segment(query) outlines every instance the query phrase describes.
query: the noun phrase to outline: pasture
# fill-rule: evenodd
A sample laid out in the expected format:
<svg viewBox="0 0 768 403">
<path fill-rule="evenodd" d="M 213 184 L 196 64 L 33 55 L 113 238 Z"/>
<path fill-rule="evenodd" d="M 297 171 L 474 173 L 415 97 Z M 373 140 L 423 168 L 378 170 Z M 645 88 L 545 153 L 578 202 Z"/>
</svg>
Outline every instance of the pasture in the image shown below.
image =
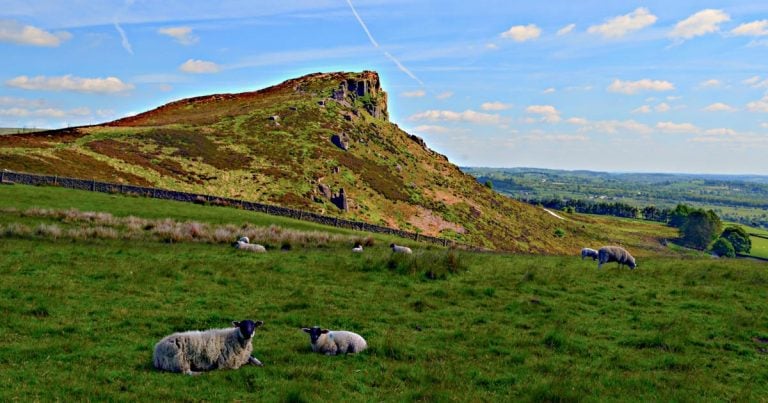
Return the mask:
<svg viewBox="0 0 768 403">
<path fill-rule="evenodd" d="M 43 233 L 5 233 L 0 237 L 0 385 L 0 400 L 123 400 L 408 401 L 635 400 L 642 401 L 761 400 L 768 394 L 768 309 L 768 272 L 763 262 L 690 257 L 648 256 L 639 259 L 640 268 L 632 271 L 609 264 L 597 271 L 595 263 L 572 256 L 543 256 L 476 253 L 418 248 L 412 257 L 392 256 L 386 239 L 376 238 L 363 254 L 351 254 L 349 245 L 297 246 L 285 251 L 274 249 L 263 255 L 243 253 L 223 244 L 196 242 L 167 243 L 150 238 L 120 239 L 50 237 Z M 229 326 L 230 321 L 248 318 L 266 321 L 254 338 L 254 355 L 266 364 L 263 368 L 245 367 L 236 371 L 216 371 L 197 377 L 158 372 L 151 367 L 152 347 L 161 337 L 175 331 Z M 313 325 L 357 331 L 368 340 L 370 348 L 360 355 L 329 357 L 311 353 L 308 337 L 298 328 Z M 190 213 L 184 205 L 174 209 L 153 200 L 135 199 L 142 209 L 82 201 L 76 203 L 81 210 L 125 209 L 125 214 L 185 220 Z M 237 210 L 190 205 L 196 220 L 238 224 L 251 216 Z M 2 226 L 52 224 L 52 219 L 0 212 Z M 69 208 L 71 197 L 39 197 L 40 208 Z M 12 187 L 0 187 L 0 207 L 12 207 L 19 202 Z M 207 216 L 198 210 L 216 211 Z"/>
</svg>

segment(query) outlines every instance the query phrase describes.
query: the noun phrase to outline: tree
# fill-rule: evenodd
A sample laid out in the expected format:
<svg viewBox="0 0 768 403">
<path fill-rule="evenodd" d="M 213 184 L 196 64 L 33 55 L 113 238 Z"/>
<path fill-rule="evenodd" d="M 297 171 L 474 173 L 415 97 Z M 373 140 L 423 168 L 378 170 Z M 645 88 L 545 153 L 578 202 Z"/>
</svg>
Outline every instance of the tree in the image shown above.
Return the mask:
<svg viewBox="0 0 768 403">
<path fill-rule="evenodd" d="M 692 209 L 688 206 L 684 204 L 678 204 L 672 212 L 670 213 L 669 226 L 680 228 L 685 224 L 686 220 Z"/>
<path fill-rule="evenodd" d="M 721 237 L 716 240 L 712 247 L 712 251 L 719 256 L 732 257 L 736 256 L 735 252 L 734 247 L 728 239 Z"/>
<path fill-rule="evenodd" d="M 751 250 L 751 240 L 747 232 L 741 227 L 732 226 L 727 228 L 722 232 L 721 237 L 729 241 L 732 245 L 736 253 L 744 253 L 749 254 Z"/>
<path fill-rule="evenodd" d="M 702 250 L 706 250 L 722 229 L 722 224 L 719 218 L 712 210 L 707 211 L 701 210 L 693 210 L 688 214 L 687 218 L 680 229 L 683 243 L 691 247 Z"/>
</svg>

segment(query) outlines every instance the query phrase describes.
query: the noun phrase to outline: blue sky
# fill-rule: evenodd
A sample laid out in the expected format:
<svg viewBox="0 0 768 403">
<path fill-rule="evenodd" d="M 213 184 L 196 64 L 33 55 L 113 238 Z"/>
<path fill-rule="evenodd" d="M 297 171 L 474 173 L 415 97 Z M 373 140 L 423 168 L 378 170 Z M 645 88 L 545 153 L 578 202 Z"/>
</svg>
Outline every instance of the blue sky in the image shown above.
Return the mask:
<svg viewBox="0 0 768 403">
<path fill-rule="evenodd" d="M 768 3 L 736 0 L 613 1 L 407 1 L 403 0 L 183 1 L 124 0 L 120 1 L 4 0 L 0 12 L 0 127 L 61 127 L 104 122 L 153 108 L 173 100 L 212 93 L 251 91 L 311 72 L 377 70 L 389 95 L 390 119 L 408 132 L 422 136 L 429 146 L 461 165 L 507 167 L 519 166 L 617 171 L 768 174 Z"/>
</svg>

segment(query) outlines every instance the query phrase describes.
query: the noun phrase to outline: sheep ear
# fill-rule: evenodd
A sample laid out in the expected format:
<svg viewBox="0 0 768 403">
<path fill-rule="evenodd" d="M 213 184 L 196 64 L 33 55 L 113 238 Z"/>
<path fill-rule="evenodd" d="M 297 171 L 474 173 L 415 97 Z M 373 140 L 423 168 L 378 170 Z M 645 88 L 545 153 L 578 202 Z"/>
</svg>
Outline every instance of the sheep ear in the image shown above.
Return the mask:
<svg viewBox="0 0 768 403">
<path fill-rule="evenodd" d="M 329 333 L 329 329 L 323 329 L 319 332 L 322 334 L 326 334 Z"/>
<path fill-rule="evenodd" d="M 303 331 L 307 333 L 311 333 L 311 329 L 307 328 L 302 328 Z"/>
<path fill-rule="evenodd" d="M 241 324 L 237 321 L 233 321 L 232 323 L 233 327 L 239 327 L 239 324 Z"/>
</svg>

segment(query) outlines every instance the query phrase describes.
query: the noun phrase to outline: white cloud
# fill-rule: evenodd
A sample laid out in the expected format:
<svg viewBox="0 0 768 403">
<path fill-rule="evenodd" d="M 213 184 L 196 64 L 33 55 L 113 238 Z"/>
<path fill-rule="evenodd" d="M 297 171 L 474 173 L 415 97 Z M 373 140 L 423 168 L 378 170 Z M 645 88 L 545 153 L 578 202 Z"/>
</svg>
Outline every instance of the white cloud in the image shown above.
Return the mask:
<svg viewBox="0 0 768 403">
<path fill-rule="evenodd" d="M 449 98 L 453 96 L 454 94 L 454 93 L 450 91 L 446 91 L 436 95 L 435 97 L 440 100 L 444 100 Z"/>
<path fill-rule="evenodd" d="M 203 74 L 216 73 L 221 70 L 220 66 L 213 62 L 193 59 L 189 59 L 180 66 L 179 70 L 183 72 L 195 74 Z"/>
<path fill-rule="evenodd" d="M 520 25 L 511 27 L 510 29 L 502 33 L 501 36 L 503 38 L 512 39 L 517 42 L 523 42 L 535 39 L 539 37 L 541 33 L 541 29 L 534 24 L 530 24 L 526 26 Z"/>
<path fill-rule="evenodd" d="M 732 129 L 728 128 L 717 128 L 713 129 L 709 129 L 704 132 L 705 135 L 716 136 L 733 136 L 737 135 L 736 131 Z"/>
<path fill-rule="evenodd" d="M 538 115 L 541 117 L 540 120 L 545 122 L 552 123 L 558 123 L 561 119 L 560 114 L 554 106 L 550 105 L 531 105 L 526 108 L 526 113 L 531 114 Z"/>
<path fill-rule="evenodd" d="M 549 94 L 557 92 L 556 91 L 556 89 L 552 87 L 546 89 L 542 92 L 545 94 Z"/>
<path fill-rule="evenodd" d="M 671 108 L 667 103 L 663 102 L 654 107 L 654 109 L 656 112 L 663 113 L 669 111 Z"/>
<path fill-rule="evenodd" d="M 753 88 L 768 88 L 768 78 L 761 81 L 761 77 L 759 76 L 754 76 L 750 78 L 742 81 L 742 83 L 748 85 Z"/>
<path fill-rule="evenodd" d="M 412 129 L 416 132 L 427 133 L 434 133 L 438 134 L 450 132 L 453 130 L 445 126 L 433 125 L 419 125 Z"/>
<path fill-rule="evenodd" d="M 643 105 L 631 111 L 631 113 L 636 114 L 645 114 L 650 113 L 652 112 L 652 108 L 648 105 Z"/>
<path fill-rule="evenodd" d="M 650 134 L 653 130 L 646 125 L 633 120 L 620 121 L 614 120 L 608 121 L 596 121 L 585 127 L 583 130 L 593 130 L 610 134 L 614 134 L 620 132 L 629 132 L 641 134 Z"/>
<path fill-rule="evenodd" d="M 764 36 L 768 35 L 768 20 L 761 20 L 742 24 L 730 31 L 731 34 L 739 36 Z"/>
<path fill-rule="evenodd" d="M 458 112 L 447 110 L 429 110 L 412 115 L 408 119 L 412 121 L 426 120 L 431 121 L 440 121 L 463 122 L 482 124 L 499 124 L 501 121 L 501 116 L 496 114 L 489 114 L 478 112 L 471 110 L 466 110 L 462 112 Z"/>
<path fill-rule="evenodd" d="M 130 54 L 133 55 L 132 45 L 129 41 L 125 32 L 120 25 L 116 22 L 115 21 L 114 25 L 121 37 L 121 44 L 124 49 Z"/>
<path fill-rule="evenodd" d="M 672 133 L 699 133 L 700 129 L 696 126 L 690 123 L 659 122 L 658 122 L 656 126 L 657 129 L 663 132 Z"/>
<path fill-rule="evenodd" d="M 570 24 L 566 26 L 557 31 L 557 36 L 562 36 L 571 33 L 576 26 L 575 24 Z"/>
<path fill-rule="evenodd" d="M 727 104 L 718 102 L 719 103 L 714 103 L 704 108 L 703 110 L 709 112 L 721 112 L 719 111 L 728 112 L 733 112 L 737 111 L 737 109 Z"/>
<path fill-rule="evenodd" d="M 606 38 L 619 38 L 624 36 L 630 32 L 639 30 L 655 23 L 658 18 L 654 15 L 646 8 L 641 7 L 628 14 L 615 17 L 608 19 L 604 24 L 591 26 L 586 31 L 591 34 L 599 34 Z"/>
<path fill-rule="evenodd" d="M 768 122 L 764 122 L 760 124 L 761 127 L 767 129 L 768 129 Z"/>
<path fill-rule="evenodd" d="M 73 36 L 70 33 L 63 31 L 51 33 L 39 28 L 29 25 L 23 25 L 13 20 L 0 20 L 0 42 L 7 42 L 24 45 L 51 47 L 56 47 Z"/>
<path fill-rule="evenodd" d="M 677 23 L 674 28 L 669 34 L 670 38 L 681 40 L 690 39 L 699 36 L 719 31 L 719 24 L 730 20 L 730 16 L 721 10 L 709 9 L 705 9 Z"/>
<path fill-rule="evenodd" d="M 578 117 L 573 117 L 566 120 L 567 123 L 579 126 L 583 126 L 588 124 L 589 122 L 587 119 Z"/>
<path fill-rule="evenodd" d="M 481 109 L 485 110 L 486 111 L 498 111 L 510 109 L 513 105 L 511 104 L 510 104 L 497 101 L 493 102 L 486 102 L 481 105 Z"/>
<path fill-rule="evenodd" d="M 33 100 L 24 98 L 20 98 L 5 96 L 0 96 L 0 106 L 9 106 L 25 108 L 41 108 L 46 106 L 47 102 L 41 99 Z"/>
<path fill-rule="evenodd" d="M 762 98 L 762 99 L 748 103 L 747 105 L 747 109 L 752 112 L 759 112 L 768 113 L 768 95 L 767 95 Z"/>
<path fill-rule="evenodd" d="M 424 97 L 426 94 L 425 90 L 419 89 L 418 90 L 402 92 L 404 93 L 400 94 L 404 97 Z"/>
<path fill-rule="evenodd" d="M 487 43 L 485 46 L 486 49 L 493 50 L 498 50 L 499 48 L 499 46 L 497 44 L 493 43 Z"/>
<path fill-rule="evenodd" d="M 607 89 L 611 92 L 617 92 L 631 95 L 643 91 L 667 91 L 674 90 L 675 86 L 669 81 L 644 79 L 637 81 L 624 81 L 615 79 Z"/>
<path fill-rule="evenodd" d="M 179 27 L 174 27 L 162 28 L 158 30 L 158 33 L 169 36 L 173 38 L 179 43 L 183 45 L 191 45 L 197 43 L 199 39 L 198 37 L 192 34 L 192 28 L 188 27 L 181 26 Z"/>
<path fill-rule="evenodd" d="M 723 84 L 720 80 L 714 79 L 710 79 L 704 81 L 699 84 L 699 87 L 704 88 L 715 88 L 719 87 Z"/>
<path fill-rule="evenodd" d="M 582 134 L 552 134 L 536 133 L 531 135 L 522 136 L 521 139 L 531 141 L 537 141 L 562 142 L 580 142 L 589 141 L 588 137 Z"/>
<path fill-rule="evenodd" d="M 67 75 L 66 76 L 52 77 L 39 76 L 35 77 L 19 76 L 5 82 L 7 86 L 31 90 L 58 91 L 73 91 L 91 93 L 116 93 L 130 90 L 135 87 L 131 84 L 125 83 L 118 78 L 114 77 L 98 78 L 83 78 Z"/>
<path fill-rule="evenodd" d="M 89 108 L 84 107 L 72 109 L 68 111 L 56 108 L 49 108 L 31 109 L 14 107 L 16 108 L 0 109 L 0 116 L 23 118 L 55 118 L 78 117 L 88 116 L 92 113 Z"/>
</svg>

